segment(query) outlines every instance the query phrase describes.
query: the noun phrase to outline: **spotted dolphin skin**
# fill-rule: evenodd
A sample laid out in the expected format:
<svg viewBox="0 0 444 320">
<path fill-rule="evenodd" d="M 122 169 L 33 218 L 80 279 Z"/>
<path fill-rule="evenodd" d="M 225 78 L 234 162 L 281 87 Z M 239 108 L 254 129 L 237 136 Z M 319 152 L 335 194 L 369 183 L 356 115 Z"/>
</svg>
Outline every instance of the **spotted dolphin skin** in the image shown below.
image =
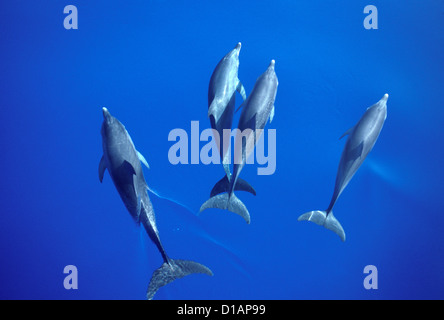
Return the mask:
<svg viewBox="0 0 444 320">
<path fill-rule="evenodd" d="M 234 194 L 239 178 L 240 173 L 253 149 L 268 120 L 272 121 L 274 114 L 274 103 L 276 96 L 278 84 L 278 80 L 275 71 L 275 61 L 272 60 L 267 69 L 257 80 L 251 93 L 241 107 L 243 108 L 240 116 L 237 133 L 235 139 L 235 158 L 232 177 L 229 181 L 225 181 L 226 185 L 219 189 L 228 192 L 213 196 L 201 206 L 200 211 L 210 208 L 217 208 L 231 211 L 243 217 L 247 223 L 250 223 L 250 215 L 246 207 L 240 199 Z M 236 150 L 242 150 L 242 152 L 236 152 Z"/>
<path fill-rule="evenodd" d="M 104 119 L 101 131 L 102 136 L 103 154 L 99 166 L 99 178 L 101 183 L 106 169 L 107 169 L 122 200 L 134 221 L 138 224 L 142 224 L 151 240 L 157 247 L 164 261 L 161 267 L 154 271 L 147 290 L 147 299 L 151 300 L 159 288 L 177 279 L 193 273 L 200 273 L 212 275 L 211 270 L 197 262 L 172 259 L 168 257 L 161 243 L 157 227 L 153 208 L 147 192 L 148 187 L 144 177 L 141 162 L 148 167 L 148 164 L 145 159 L 136 149 L 127 131 L 120 121 L 111 115 L 107 109 L 103 108 L 103 115 Z"/>
<path fill-rule="evenodd" d="M 223 129 L 231 129 L 234 112 L 235 98 L 235 92 L 238 91 L 245 101 L 246 97 L 245 89 L 238 78 L 239 58 L 241 47 L 241 43 L 239 42 L 234 49 L 227 54 L 220 60 L 212 74 L 209 85 L 208 94 L 208 116 L 210 119 L 211 127 L 219 133 L 220 139 L 223 139 Z M 221 158 L 223 161 L 225 154 L 223 148 L 223 142 L 219 146 Z M 226 164 L 224 162 L 224 168 L 226 168 Z M 229 166 L 227 174 L 229 175 Z"/>
<path fill-rule="evenodd" d="M 224 56 L 219 62 L 214 70 L 210 79 L 208 93 L 208 114 L 212 129 L 217 130 L 219 141 L 218 146 L 225 174 L 223 178 L 215 184 L 211 192 L 210 197 L 228 190 L 223 190 L 227 183 L 231 178 L 229 153 L 230 137 L 226 141 L 224 138 L 224 129 L 231 130 L 235 107 L 235 99 L 237 90 L 245 101 L 246 93 L 242 84 L 238 78 L 239 58 L 241 47 L 240 41 L 236 47 Z M 255 191 L 246 181 L 242 180 L 238 183 L 237 190 L 247 191 L 255 195 Z"/>
<path fill-rule="evenodd" d="M 323 211 L 313 211 L 305 213 L 298 218 L 298 221 L 306 220 L 311 221 L 328 229 L 333 231 L 340 237 L 342 241 L 345 241 L 345 233 L 339 221 L 334 217 L 332 209 L 341 194 L 376 143 L 384 123 L 387 116 L 387 105 L 388 94 L 385 94 L 380 101 L 368 108 L 357 124 L 346 132 L 340 137 L 348 136 L 340 161 L 337 174 L 336 181 L 332 198 L 327 210 Z"/>
</svg>

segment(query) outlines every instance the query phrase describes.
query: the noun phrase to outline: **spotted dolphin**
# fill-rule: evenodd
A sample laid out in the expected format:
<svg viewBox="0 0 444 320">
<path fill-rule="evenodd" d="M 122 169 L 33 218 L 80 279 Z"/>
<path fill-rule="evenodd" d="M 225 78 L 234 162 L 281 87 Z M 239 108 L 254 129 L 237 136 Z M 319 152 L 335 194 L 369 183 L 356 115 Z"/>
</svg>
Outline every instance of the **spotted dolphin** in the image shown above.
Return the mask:
<svg viewBox="0 0 444 320">
<path fill-rule="evenodd" d="M 217 131 L 217 137 L 219 140 L 218 146 L 223 167 L 225 171 L 225 175 L 220 181 L 216 183 L 211 192 L 210 197 L 225 191 L 223 188 L 231 178 L 230 165 L 230 153 L 228 152 L 230 144 L 230 136 L 225 140 L 224 130 L 231 132 L 233 117 L 234 116 L 236 91 L 238 91 L 244 100 L 246 99 L 246 92 L 241 82 L 238 78 L 239 59 L 239 55 L 241 47 L 240 41 L 234 49 L 229 52 L 221 59 L 214 70 L 210 79 L 208 93 L 208 114 L 212 129 Z M 247 191 L 255 195 L 255 191 L 246 181 L 242 180 L 238 184 L 237 190 L 242 190 Z"/>
<path fill-rule="evenodd" d="M 130 136 L 124 126 L 119 120 L 112 116 L 106 108 L 102 109 L 104 119 L 101 130 L 102 138 L 103 154 L 99 166 L 99 178 L 101 183 L 106 169 L 107 169 L 122 200 L 134 221 L 138 224 L 142 224 L 151 240 L 156 246 L 160 253 L 164 261 L 161 267 L 154 271 L 147 290 L 147 299 L 152 299 L 159 288 L 177 279 L 193 273 L 200 273 L 212 275 L 211 270 L 197 262 L 172 259 L 168 257 L 161 243 L 158 230 L 156 224 L 155 213 L 147 192 L 148 187 L 144 177 L 141 162 L 148 167 L 148 164 L 144 157 L 137 151 Z"/>
<path fill-rule="evenodd" d="M 245 102 L 241 106 L 242 110 L 235 139 L 235 150 L 233 170 L 233 174 L 230 181 L 225 181 L 226 186 L 220 189 L 226 190 L 227 193 L 218 194 L 212 197 L 201 206 L 200 212 L 206 209 L 211 208 L 227 209 L 243 217 L 247 223 L 250 223 L 250 215 L 246 207 L 238 197 L 234 194 L 239 178 L 240 173 L 260 136 L 268 120 L 271 122 L 274 116 L 274 104 L 276 96 L 278 84 L 278 80 L 275 71 L 275 61 L 272 60 L 267 69 L 257 80 L 252 91 Z"/>
<path fill-rule="evenodd" d="M 333 231 L 340 237 L 342 241 L 345 241 L 345 233 L 339 221 L 334 217 L 332 209 L 341 194 L 376 143 L 384 123 L 387 116 L 387 104 L 388 94 L 385 94 L 381 100 L 367 109 L 357 124 L 343 134 L 341 138 L 348 135 L 347 141 L 343 150 L 338 169 L 333 195 L 326 211 L 311 211 L 301 215 L 298 219 L 299 222 L 305 220 L 311 221 L 328 229 Z"/>
</svg>

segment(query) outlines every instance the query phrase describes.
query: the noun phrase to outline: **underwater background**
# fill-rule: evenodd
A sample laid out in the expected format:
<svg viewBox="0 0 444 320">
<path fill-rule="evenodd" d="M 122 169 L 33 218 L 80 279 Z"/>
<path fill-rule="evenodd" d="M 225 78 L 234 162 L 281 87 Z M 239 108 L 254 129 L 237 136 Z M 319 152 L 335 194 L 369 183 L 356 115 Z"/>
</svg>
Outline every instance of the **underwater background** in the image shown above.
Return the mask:
<svg viewBox="0 0 444 320">
<path fill-rule="evenodd" d="M 0 6 L 0 118 L 1 171 L 0 188 L 0 299 L 143 299 L 153 271 L 161 265 L 163 259 L 142 228 L 133 223 L 106 171 L 103 183 L 98 180 L 98 166 L 102 153 L 101 135 L 102 107 L 107 107 L 126 127 L 136 147 L 151 165 L 143 170 L 149 186 L 163 197 L 151 196 L 163 245 L 170 257 L 197 261 L 209 267 L 215 276 L 191 275 L 161 288 L 154 299 L 444 299 L 443 201 L 444 119 L 444 1 L 278 1 L 160 0 L 130 1 L 1 1 Z M 212 186 L 225 174 L 221 165 L 173 165 L 168 161 L 169 131 L 180 127 L 190 133 L 191 121 L 199 121 L 200 130 L 209 128 L 207 96 L 209 80 L 216 64 L 241 41 L 239 77 L 249 95 L 258 77 L 274 58 L 279 81 L 273 122 L 265 128 L 276 129 L 277 149 L 275 174 L 267 176 L 257 176 L 257 165 L 247 165 L 240 175 L 257 190 L 257 196 L 242 192 L 236 193 L 250 211 L 251 225 L 232 212 L 212 209 L 198 215 L 200 205 L 208 199 Z M 300 214 L 313 210 L 326 210 L 332 194 L 338 165 L 345 140 L 338 137 L 357 122 L 367 108 L 381 99 L 388 92 L 387 119 L 375 146 L 337 202 L 334 212 L 348 236 L 344 244 L 336 234 L 312 223 L 296 221 Z M 78 290 L 66 290 L 63 285 L 65 265 L 75 265 L 78 270 Z M 376 265 L 378 272 L 378 290 L 366 290 L 363 284 L 366 265 Z M 74 4 L 78 10 L 78 29 L 65 30 L 63 8 Z M 367 4 L 378 8 L 378 29 L 365 29 L 363 23 Z M 243 100 L 236 94 L 236 108 Z"/>
</svg>

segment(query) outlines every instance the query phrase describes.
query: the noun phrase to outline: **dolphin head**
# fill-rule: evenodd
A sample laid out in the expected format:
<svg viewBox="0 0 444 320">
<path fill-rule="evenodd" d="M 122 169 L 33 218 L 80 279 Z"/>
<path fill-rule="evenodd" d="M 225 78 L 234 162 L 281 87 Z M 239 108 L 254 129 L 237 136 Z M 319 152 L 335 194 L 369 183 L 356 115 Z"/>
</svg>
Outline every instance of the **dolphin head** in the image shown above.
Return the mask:
<svg viewBox="0 0 444 320">
<path fill-rule="evenodd" d="M 386 93 L 383 97 L 378 103 L 378 109 L 384 116 L 384 120 L 386 119 L 387 115 L 387 102 L 389 95 Z"/>
<path fill-rule="evenodd" d="M 103 121 L 101 132 L 103 136 L 107 136 L 111 133 L 112 129 L 113 128 L 115 123 L 115 119 L 110 113 L 106 107 L 103 107 L 102 110 L 104 120 Z"/>
<path fill-rule="evenodd" d="M 107 125 L 113 125 L 117 120 L 116 118 L 112 116 L 106 107 L 103 107 L 102 110 L 104 121 Z"/>
<path fill-rule="evenodd" d="M 275 60 L 274 59 L 272 60 L 271 61 L 268 68 L 270 68 L 274 69 L 275 65 Z"/>
<path fill-rule="evenodd" d="M 387 116 L 387 102 L 389 95 L 385 94 L 378 102 L 371 106 L 367 108 L 366 114 L 373 119 L 373 121 L 379 122 L 383 123 L 385 120 Z"/>
<path fill-rule="evenodd" d="M 110 120 L 112 116 L 111 115 L 106 107 L 103 107 L 102 109 L 104 120 Z"/>
<path fill-rule="evenodd" d="M 223 61 L 224 69 L 227 70 L 229 77 L 231 80 L 235 80 L 237 78 L 239 65 L 239 55 L 241 47 L 241 43 L 239 42 L 235 47 L 234 49 L 227 53 L 221 62 Z"/>
<path fill-rule="evenodd" d="M 387 113 L 387 102 L 389 95 L 386 93 L 381 99 L 381 100 L 376 103 L 375 106 L 378 111 L 378 112 Z"/>
<path fill-rule="evenodd" d="M 272 59 L 267 69 L 264 74 L 270 81 L 275 82 L 276 87 L 278 84 L 278 80 L 275 71 L 275 63 L 276 63 L 274 59 Z"/>
<path fill-rule="evenodd" d="M 235 48 L 230 51 L 225 57 L 225 58 L 230 60 L 233 59 L 235 59 L 231 61 L 236 61 L 238 64 L 239 58 L 239 57 L 241 46 L 241 42 L 239 42 L 235 47 Z"/>
<path fill-rule="evenodd" d="M 241 49 L 241 42 L 239 42 L 236 46 L 234 50 L 236 50 L 237 55 L 238 57 Z"/>
</svg>

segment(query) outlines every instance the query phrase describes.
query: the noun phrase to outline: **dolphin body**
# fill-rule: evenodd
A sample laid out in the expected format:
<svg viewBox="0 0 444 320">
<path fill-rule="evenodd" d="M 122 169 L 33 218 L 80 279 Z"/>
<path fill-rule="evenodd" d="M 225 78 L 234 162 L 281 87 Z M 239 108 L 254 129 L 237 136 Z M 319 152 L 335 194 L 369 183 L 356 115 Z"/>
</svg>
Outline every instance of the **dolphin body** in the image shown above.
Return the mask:
<svg viewBox="0 0 444 320">
<path fill-rule="evenodd" d="M 228 181 L 224 181 L 226 185 L 217 190 L 226 193 L 214 195 L 201 206 L 200 212 L 206 209 L 211 208 L 227 209 L 239 215 L 245 219 L 247 223 L 250 223 L 250 215 L 245 205 L 235 196 L 234 191 L 239 180 L 239 175 L 245 164 L 247 159 L 253 150 L 268 120 L 271 122 L 274 116 L 274 104 L 276 96 L 278 84 L 278 80 L 275 71 L 275 61 L 272 60 L 267 69 L 257 80 L 252 91 L 245 102 L 241 105 L 242 111 L 239 121 L 235 145 L 235 150 L 240 150 L 243 152 L 235 152 L 235 158 L 232 178 Z"/>
<path fill-rule="evenodd" d="M 333 231 L 340 237 L 342 241 L 345 241 L 345 233 L 339 221 L 334 217 L 332 209 L 341 194 L 376 143 L 384 123 L 387 116 L 387 105 L 388 94 L 385 94 L 380 101 L 368 108 L 357 124 L 343 134 L 341 138 L 348 135 L 347 141 L 343 150 L 338 169 L 333 195 L 330 203 L 326 211 L 311 211 L 301 215 L 298 219 L 298 221 L 306 220 L 311 221 L 328 229 Z"/>
<path fill-rule="evenodd" d="M 142 161 L 148 168 L 148 164 L 143 156 L 136 150 L 131 138 L 123 125 L 119 120 L 112 116 L 106 108 L 103 108 L 103 115 L 104 119 L 101 130 L 103 149 L 103 155 L 100 161 L 99 168 L 99 178 L 101 183 L 106 169 L 107 169 L 122 200 L 134 221 L 138 224 L 142 224 L 151 240 L 157 247 L 164 261 L 161 267 L 154 271 L 147 290 L 147 299 L 151 300 L 159 288 L 177 279 L 193 273 L 203 273 L 208 275 L 212 275 L 211 270 L 200 264 L 192 261 L 180 260 L 174 260 L 168 257 L 161 243 L 158 230 L 156 224 L 154 211 L 147 192 L 148 187 L 143 174 L 141 163 Z"/>
<path fill-rule="evenodd" d="M 224 141 L 224 130 L 227 129 L 231 131 L 235 107 L 235 96 L 237 90 L 245 101 L 246 95 L 244 87 L 238 78 L 239 59 L 239 55 L 241 47 L 240 41 L 234 49 L 227 54 L 220 60 L 212 74 L 209 85 L 208 94 L 208 114 L 210 121 L 211 127 L 218 132 L 219 143 L 218 146 L 223 166 L 226 174 L 213 188 L 211 192 L 210 197 L 227 190 L 220 189 L 228 185 L 228 182 L 231 178 L 229 152 L 228 153 L 231 135 L 228 137 L 228 141 Z M 237 190 L 244 190 L 256 195 L 255 191 L 245 180 L 240 180 L 237 186 Z"/>
</svg>

